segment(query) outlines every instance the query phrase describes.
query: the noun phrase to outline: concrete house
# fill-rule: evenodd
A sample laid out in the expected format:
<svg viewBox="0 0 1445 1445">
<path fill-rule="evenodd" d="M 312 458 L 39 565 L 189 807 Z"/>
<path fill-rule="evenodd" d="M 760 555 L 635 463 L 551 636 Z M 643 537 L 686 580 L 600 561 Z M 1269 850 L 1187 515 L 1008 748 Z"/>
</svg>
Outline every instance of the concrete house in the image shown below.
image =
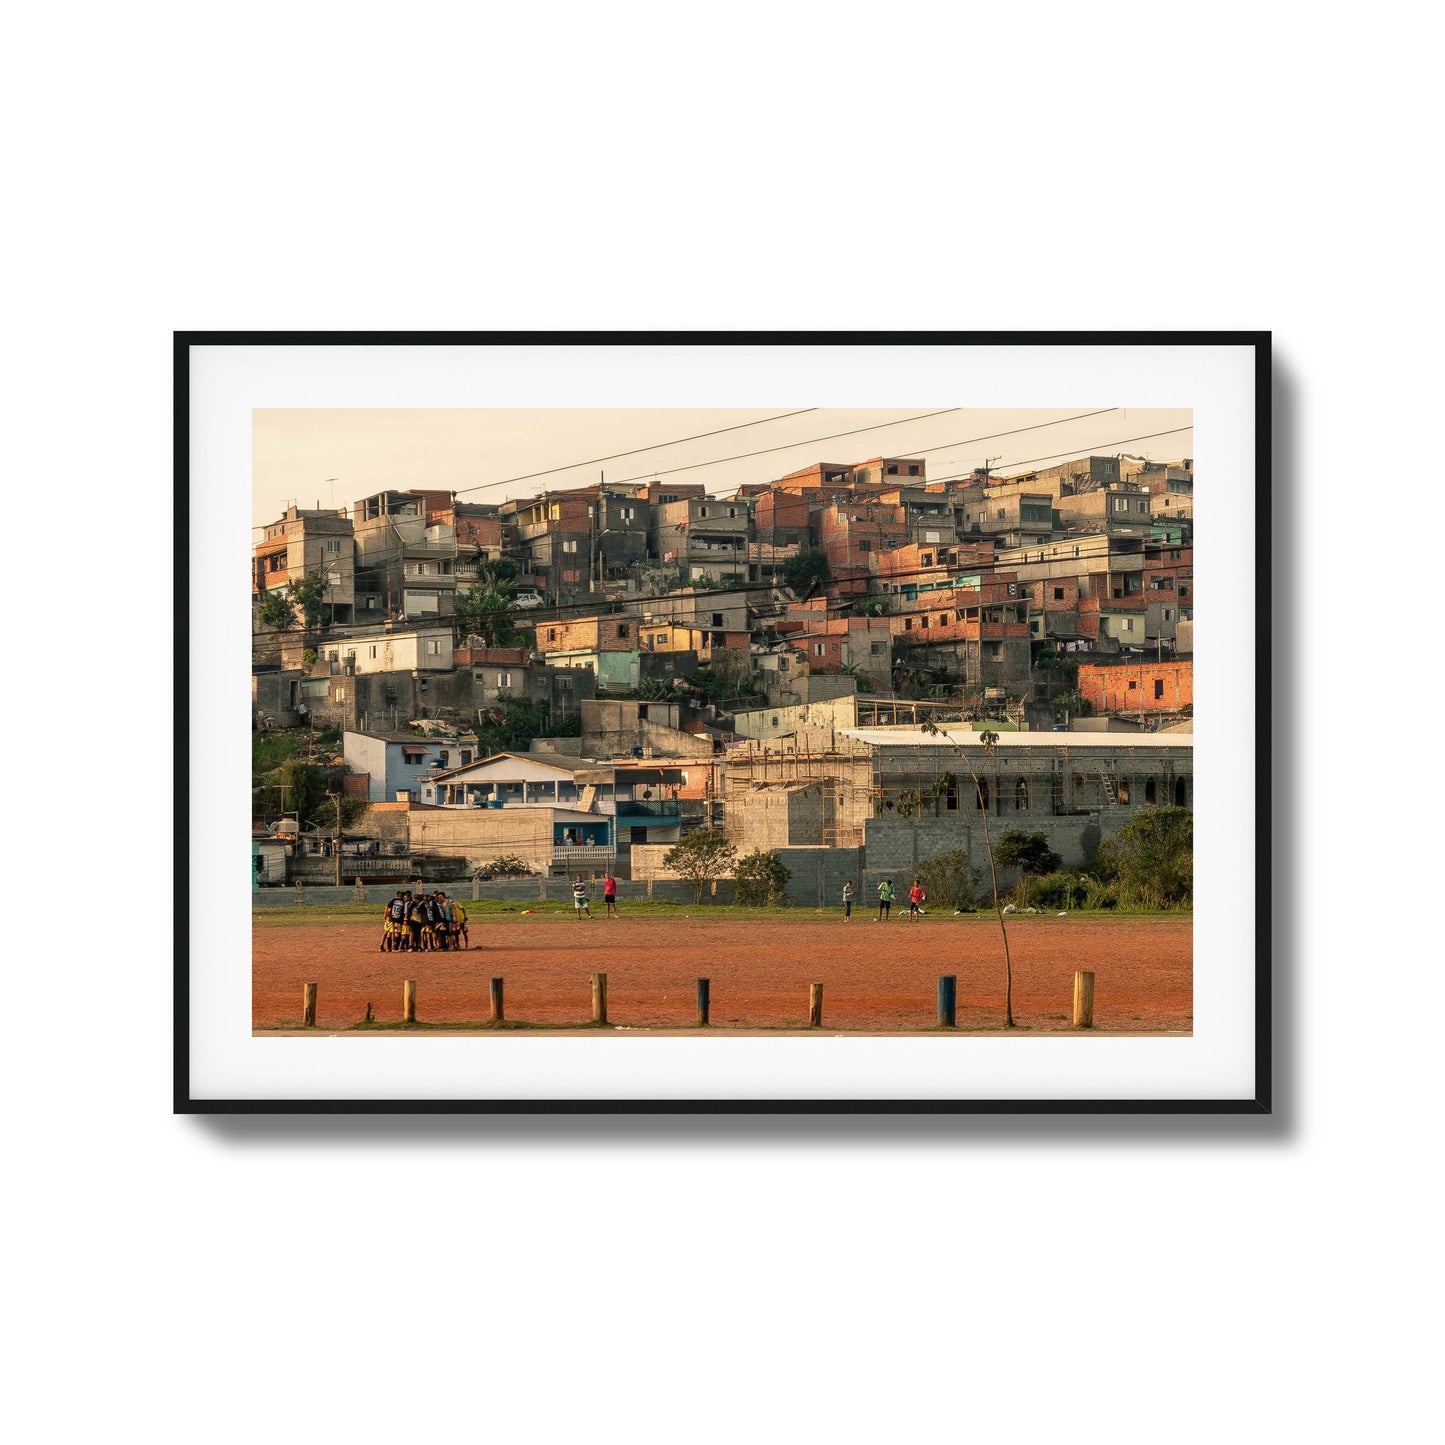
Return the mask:
<svg viewBox="0 0 1445 1445">
<path fill-rule="evenodd" d="M 343 730 L 343 758 L 348 769 L 354 774 L 365 774 L 369 779 L 366 795 L 371 802 L 390 802 L 420 797 L 424 781 L 438 770 L 470 762 L 476 751 L 475 739 L 461 743 L 424 737 L 408 732 L 371 732 Z"/>
<path fill-rule="evenodd" d="M 385 491 L 353 504 L 359 620 L 451 615 L 456 587 L 457 542 L 454 525 L 434 520 L 431 514 L 451 511 L 454 495 L 446 491 Z"/>
<path fill-rule="evenodd" d="M 292 504 L 281 518 L 265 527 L 263 537 L 254 549 L 252 587 L 253 599 L 258 599 L 263 592 L 284 590 L 288 583 L 319 573 L 325 580 L 323 621 L 349 625 L 355 618 L 354 525 L 345 510 L 302 510 Z"/>
</svg>

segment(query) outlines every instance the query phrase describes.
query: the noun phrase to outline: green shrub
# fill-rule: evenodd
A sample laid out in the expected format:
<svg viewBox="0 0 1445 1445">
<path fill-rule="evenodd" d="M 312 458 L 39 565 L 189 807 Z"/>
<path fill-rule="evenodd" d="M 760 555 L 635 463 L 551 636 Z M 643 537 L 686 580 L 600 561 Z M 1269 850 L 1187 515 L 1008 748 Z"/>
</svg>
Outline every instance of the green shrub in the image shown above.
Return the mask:
<svg viewBox="0 0 1445 1445">
<path fill-rule="evenodd" d="M 1114 892 L 1119 902 L 1128 906 L 1165 909 L 1192 906 L 1192 812 L 1181 808 L 1153 808 L 1139 814 L 1101 846 L 1100 852 L 1116 869 Z"/>
<path fill-rule="evenodd" d="M 972 911 L 974 898 L 978 888 L 977 874 L 966 850 L 954 849 L 922 861 L 914 871 L 922 884 L 930 904 L 937 907 Z"/>
<path fill-rule="evenodd" d="M 756 907 L 780 904 L 788 901 L 787 885 L 792 875 L 776 850 L 757 850 L 738 859 L 734 869 L 737 902 L 742 905 Z"/>
<path fill-rule="evenodd" d="M 530 876 L 534 870 L 526 861 L 515 855 L 503 855 L 484 865 L 478 871 L 477 876 L 484 880 Z"/>
</svg>

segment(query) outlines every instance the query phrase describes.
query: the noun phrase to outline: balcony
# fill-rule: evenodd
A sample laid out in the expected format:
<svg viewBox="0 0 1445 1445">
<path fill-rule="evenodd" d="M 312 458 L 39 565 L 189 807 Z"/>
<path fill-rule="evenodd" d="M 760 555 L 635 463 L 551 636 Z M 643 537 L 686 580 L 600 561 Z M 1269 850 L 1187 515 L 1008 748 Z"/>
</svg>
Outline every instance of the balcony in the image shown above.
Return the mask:
<svg viewBox="0 0 1445 1445">
<path fill-rule="evenodd" d="M 614 862 L 617 855 L 615 846 L 607 845 L 572 845 L 554 844 L 552 851 L 552 860 L 553 864 L 584 865 L 599 864 L 608 865 Z"/>
<path fill-rule="evenodd" d="M 682 816 L 681 803 L 676 800 L 657 801 L 643 800 L 619 800 L 616 804 L 616 817 L 620 826 L 665 827 L 679 825 Z"/>
</svg>

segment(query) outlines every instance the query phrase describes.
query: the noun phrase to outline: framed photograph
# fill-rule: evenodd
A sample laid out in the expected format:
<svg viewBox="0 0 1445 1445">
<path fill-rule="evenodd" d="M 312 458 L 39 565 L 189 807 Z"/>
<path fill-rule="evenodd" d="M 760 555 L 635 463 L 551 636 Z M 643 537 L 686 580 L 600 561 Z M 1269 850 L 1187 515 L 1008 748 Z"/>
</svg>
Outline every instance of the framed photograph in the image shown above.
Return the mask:
<svg viewBox="0 0 1445 1445">
<path fill-rule="evenodd" d="M 215 333 L 175 334 L 178 683 L 175 1107 L 178 1112 L 1255 1113 L 1270 1111 L 1269 855 L 1270 343 L 1268 333 Z"/>
</svg>

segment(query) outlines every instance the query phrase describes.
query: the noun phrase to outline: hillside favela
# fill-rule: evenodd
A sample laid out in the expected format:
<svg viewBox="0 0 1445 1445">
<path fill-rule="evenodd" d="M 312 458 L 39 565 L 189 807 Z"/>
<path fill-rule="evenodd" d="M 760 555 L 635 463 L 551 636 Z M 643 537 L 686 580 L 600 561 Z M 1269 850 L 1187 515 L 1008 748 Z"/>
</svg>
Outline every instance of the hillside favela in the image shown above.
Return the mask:
<svg viewBox="0 0 1445 1445">
<path fill-rule="evenodd" d="M 932 481 L 922 456 L 823 461 L 718 491 L 684 480 L 589 484 L 487 502 L 456 492 L 399 488 L 324 506 L 304 499 L 257 529 L 252 568 L 253 896 L 258 907 L 312 894 L 372 900 L 418 885 L 467 899 L 569 900 L 578 886 L 628 899 L 836 909 L 844 896 L 874 908 L 881 883 L 924 880 L 931 911 L 969 912 L 988 903 L 991 866 L 1012 912 L 1151 905 L 1130 895 L 1112 841 L 1163 810 L 1192 810 L 1193 462 L 1111 452 L 1013 473 L 982 468 Z M 1188 904 L 1188 876 L 1152 905 Z"/>
</svg>

